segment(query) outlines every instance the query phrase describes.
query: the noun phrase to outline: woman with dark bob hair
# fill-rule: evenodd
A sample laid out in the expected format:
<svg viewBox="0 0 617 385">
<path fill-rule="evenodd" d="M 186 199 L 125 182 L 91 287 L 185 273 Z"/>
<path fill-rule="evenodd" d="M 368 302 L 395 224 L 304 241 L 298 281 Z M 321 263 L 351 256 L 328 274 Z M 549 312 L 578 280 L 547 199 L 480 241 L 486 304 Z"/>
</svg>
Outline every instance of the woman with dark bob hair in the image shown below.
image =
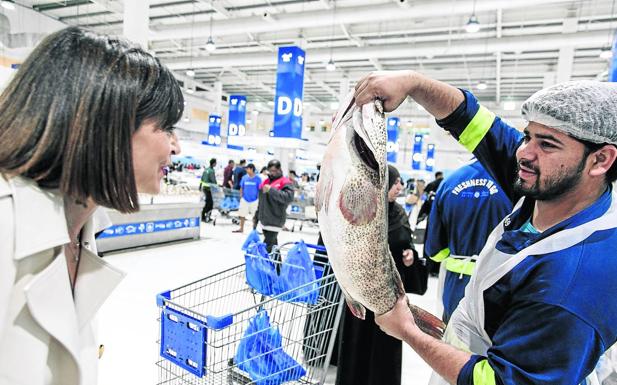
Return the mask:
<svg viewBox="0 0 617 385">
<path fill-rule="evenodd" d="M 126 41 L 72 27 L 51 34 L 39 44 L 21 66 L 0 99 L 0 384 L 95 384 L 99 345 L 92 330 L 91 321 L 99 307 L 124 275 L 96 255 L 94 233 L 106 226 L 98 215 L 92 219 L 98 205 L 128 213 L 139 210 L 138 192 L 158 193 L 164 168 L 170 163 L 170 155 L 180 150 L 172 127 L 182 115 L 184 103 L 180 87 L 169 70 L 150 54 Z"/>
</svg>

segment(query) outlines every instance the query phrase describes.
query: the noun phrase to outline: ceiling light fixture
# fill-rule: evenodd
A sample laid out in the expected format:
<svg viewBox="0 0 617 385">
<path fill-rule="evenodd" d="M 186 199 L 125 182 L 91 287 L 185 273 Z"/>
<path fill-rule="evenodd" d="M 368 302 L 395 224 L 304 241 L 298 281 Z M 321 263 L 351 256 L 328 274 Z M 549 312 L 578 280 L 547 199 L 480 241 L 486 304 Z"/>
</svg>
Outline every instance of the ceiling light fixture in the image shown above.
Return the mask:
<svg viewBox="0 0 617 385">
<path fill-rule="evenodd" d="M 0 5 L 4 8 L 11 11 L 15 10 L 15 6 L 14 1 L 10 0 L 4 0 L 0 2 Z"/>
<path fill-rule="evenodd" d="M 331 72 L 336 70 L 336 65 L 332 58 L 330 58 L 330 59 L 326 65 L 326 70 Z"/>
<path fill-rule="evenodd" d="M 186 75 L 190 77 L 194 77 L 195 75 L 195 71 L 191 69 L 190 69 L 186 71 Z"/>
<path fill-rule="evenodd" d="M 216 46 L 211 36 L 208 39 L 207 43 L 206 43 L 205 47 L 208 52 L 213 52 L 216 50 Z"/>
<path fill-rule="evenodd" d="M 208 52 L 213 52 L 216 50 L 216 46 L 212 37 L 212 33 L 213 23 L 212 16 L 214 12 L 214 8 L 211 1 L 211 6 L 212 10 L 210 16 L 210 31 L 208 39 L 206 44 L 205 47 Z"/>
<path fill-rule="evenodd" d="M 601 49 L 600 54 L 600 58 L 605 59 L 611 59 L 613 56 L 612 48 L 614 43 L 613 36 L 613 32 L 614 30 L 613 25 L 613 21 L 611 21 L 609 28 L 609 30 L 607 40 L 607 44 Z M 615 0 L 612 1 L 611 11 L 611 15 L 614 15 L 615 7 Z"/>
<path fill-rule="evenodd" d="M 332 72 L 336 70 L 336 66 L 332 56 L 333 46 L 332 39 L 333 41 L 334 35 L 335 18 L 336 10 L 336 2 L 337 1 L 333 0 L 333 7 L 332 20 L 331 29 L 330 50 L 330 58 L 326 65 L 326 70 L 330 72 Z"/>
<path fill-rule="evenodd" d="M 600 58 L 604 59 L 608 59 L 612 58 L 613 54 L 611 49 L 607 47 L 603 48 L 602 48 L 600 52 Z"/>
<path fill-rule="evenodd" d="M 479 90 L 484 90 L 488 88 L 486 87 L 488 87 L 486 82 L 481 81 L 477 84 L 476 88 Z"/>
<path fill-rule="evenodd" d="M 465 26 L 465 28 L 466 32 L 471 33 L 478 33 L 481 28 L 481 26 L 476 16 L 475 15 L 471 15 L 468 21 Z"/>
<path fill-rule="evenodd" d="M 477 33 L 481 28 L 481 26 L 475 14 L 475 12 L 476 0 L 474 0 L 472 13 L 465 26 L 464 27 L 467 33 Z"/>
</svg>

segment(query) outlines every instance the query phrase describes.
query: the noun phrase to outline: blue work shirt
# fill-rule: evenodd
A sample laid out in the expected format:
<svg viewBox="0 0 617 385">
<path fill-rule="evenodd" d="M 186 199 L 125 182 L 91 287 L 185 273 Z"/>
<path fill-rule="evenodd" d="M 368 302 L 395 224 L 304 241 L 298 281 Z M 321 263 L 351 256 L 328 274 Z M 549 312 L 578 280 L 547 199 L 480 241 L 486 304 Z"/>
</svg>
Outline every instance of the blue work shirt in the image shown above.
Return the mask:
<svg viewBox="0 0 617 385">
<path fill-rule="evenodd" d="M 240 182 L 240 186 L 242 189 L 242 198 L 247 202 L 253 202 L 257 200 L 259 195 L 259 186 L 261 183 L 261 178 L 256 174 L 251 178 L 248 174 L 243 176 Z"/>
<path fill-rule="evenodd" d="M 457 384 L 542 384 L 551 385 L 580 384 L 595 367 L 601 355 L 617 341 L 617 246 L 617 228 L 596 232 L 580 243 L 564 250 L 546 254 L 529 256 L 484 292 L 485 315 L 484 328 L 493 343 L 485 356 L 473 355 L 460 372 Z M 512 187 L 516 176 L 516 151 L 523 139 L 523 135 L 481 106 L 470 92 L 464 90 L 465 100 L 451 115 L 437 123 L 448 130 L 462 145 L 472 152 L 500 185 L 513 202 L 519 198 Z M 602 216 L 612 203 L 610 187 L 595 203 L 573 216 L 540 233 L 527 232 L 521 229 L 532 214 L 535 202 L 527 197 L 519 209 L 508 216 L 504 222 L 504 233 L 495 247 L 502 252 L 512 254 L 561 230 L 572 228 Z"/>
<path fill-rule="evenodd" d="M 470 257 L 479 254 L 491 232 L 512 209 L 512 203 L 501 188 L 481 165 L 479 161 L 475 161 L 460 168 L 443 181 L 436 193 L 428 223 L 425 244 L 426 253 L 435 261 L 445 264 L 446 272 L 442 299 L 444 307 L 443 319 L 446 323 L 463 296 L 475 263 L 469 260 L 465 261 L 447 257 L 453 255 L 459 257 Z"/>
</svg>

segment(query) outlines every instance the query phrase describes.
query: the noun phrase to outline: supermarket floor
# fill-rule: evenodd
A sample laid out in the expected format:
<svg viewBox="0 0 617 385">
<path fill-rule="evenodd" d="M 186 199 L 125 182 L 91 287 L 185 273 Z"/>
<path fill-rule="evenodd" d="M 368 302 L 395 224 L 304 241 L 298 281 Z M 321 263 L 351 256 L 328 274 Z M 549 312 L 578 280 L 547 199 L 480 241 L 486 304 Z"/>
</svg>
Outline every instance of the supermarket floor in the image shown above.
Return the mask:
<svg viewBox="0 0 617 385">
<path fill-rule="evenodd" d="M 157 293 L 186 284 L 242 263 L 243 257 L 240 247 L 245 235 L 230 232 L 237 227 L 222 219 L 216 226 L 208 225 L 202 227 L 200 240 L 133 250 L 126 252 L 105 255 L 105 260 L 125 271 L 128 275 L 100 310 L 98 317 L 98 330 L 101 342 L 106 347 L 100 362 L 99 385 L 134 384 L 158 384 L 158 374 L 155 364 L 158 356 L 157 337 L 158 330 L 155 297 Z M 427 384 L 430 373 L 429 367 L 408 347 L 404 345 L 403 354 L 402 385 Z M 301 239 L 314 243 L 318 237 L 316 227 L 305 226 L 302 232 L 282 232 L 279 236 L 279 243 Z M 437 281 L 431 277 L 428 291 L 423 297 L 412 295 L 412 301 L 430 311 L 435 311 Z M 334 383 L 335 369 L 331 367 L 326 383 Z"/>
</svg>

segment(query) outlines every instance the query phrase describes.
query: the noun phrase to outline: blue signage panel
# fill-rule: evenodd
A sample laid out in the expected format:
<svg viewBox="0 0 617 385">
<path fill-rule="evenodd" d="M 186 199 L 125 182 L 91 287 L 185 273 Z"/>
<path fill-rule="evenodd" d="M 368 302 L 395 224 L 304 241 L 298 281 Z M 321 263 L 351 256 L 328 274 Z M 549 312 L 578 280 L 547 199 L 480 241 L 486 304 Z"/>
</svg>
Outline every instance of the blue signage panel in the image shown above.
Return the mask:
<svg viewBox="0 0 617 385">
<path fill-rule="evenodd" d="M 612 55 L 609 72 L 608 81 L 611 82 L 617 82 L 617 31 L 613 40 Z"/>
<path fill-rule="evenodd" d="M 277 81 L 276 86 L 274 115 L 273 136 L 278 137 L 295 138 L 300 139 L 302 135 L 303 87 L 304 74 L 305 52 L 300 48 L 296 46 L 291 46 L 287 47 L 280 47 L 278 51 Z"/>
<path fill-rule="evenodd" d="M 212 146 L 219 146 L 221 143 L 221 116 L 217 115 L 209 115 L 209 122 L 208 137 L 206 141 L 201 143 Z"/>
<path fill-rule="evenodd" d="M 428 171 L 433 171 L 435 163 L 435 145 L 433 144 L 428 144 L 427 147 L 427 153 L 425 165 L 425 170 Z"/>
<path fill-rule="evenodd" d="M 412 170 L 420 170 L 421 168 L 422 158 L 423 134 L 415 134 L 414 139 L 412 150 Z"/>
<path fill-rule="evenodd" d="M 387 161 L 392 163 L 396 163 L 398 150 L 399 150 L 398 137 L 398 133 L 400 125 L 400 119 L 397 117 L 389 117 L 387 120 Z"/>
<path fill-rule="evenodd" d="M 228 136 L 228 137 L 237 136 L 244 136 L 246 133 L 246 96 L 240 95 L 230 95 L 229 102 Z M 242 150 L 244 146 L 228 145 L 227 148 Z"/>
<path fill-rule="evenodd" d="M 107 228 L 96 238 L 98 239 L 125 236 L 145 234 L 157 232 L 175 230 L 200 226 L 200 222 L 198 217 L 192 217 L 186 218 L 171 219 L 156 221 L 140 222 L 114 225 Z"/>
</svg>

